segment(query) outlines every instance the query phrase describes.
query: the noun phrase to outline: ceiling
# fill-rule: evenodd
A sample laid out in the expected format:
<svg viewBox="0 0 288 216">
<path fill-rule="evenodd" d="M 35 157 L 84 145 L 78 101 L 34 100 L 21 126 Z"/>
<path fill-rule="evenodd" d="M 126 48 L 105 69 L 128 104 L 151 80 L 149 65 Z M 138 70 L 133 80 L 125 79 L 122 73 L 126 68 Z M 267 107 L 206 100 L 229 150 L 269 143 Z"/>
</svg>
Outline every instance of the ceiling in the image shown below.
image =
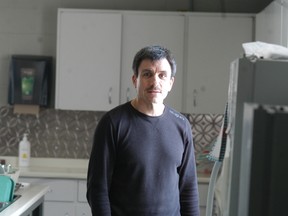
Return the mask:
<svg viewBox="0 0 288 216">
<path fill-rule="evenodd" d="M 191 11 L 202 12 L 214 12 L 233 13 L 257 13 L 261 11 L 273 1 L 274 0 L 191 0 L 190 5 L 190 9 Z"/>
</svg>

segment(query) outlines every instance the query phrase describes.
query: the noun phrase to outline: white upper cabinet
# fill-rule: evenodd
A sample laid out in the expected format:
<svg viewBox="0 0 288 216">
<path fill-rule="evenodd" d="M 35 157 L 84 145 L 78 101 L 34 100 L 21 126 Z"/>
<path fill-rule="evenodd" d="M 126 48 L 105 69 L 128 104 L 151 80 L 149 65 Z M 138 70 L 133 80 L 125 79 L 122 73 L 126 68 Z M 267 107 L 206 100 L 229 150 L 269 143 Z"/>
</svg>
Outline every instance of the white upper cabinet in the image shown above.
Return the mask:
<svg viewBox="0 0 288 216">
<path fill-rule="evenodd" d="M 137 95 L 134 87 L 132 84 L 132 77 L 133 73 L 132 68 L 132 63 L 135 53 L 145 46 L 150 45 L 161 45 L 170 49 L 176 59 L 177 67 L 177 71 L 173 88 L 165 100 L 165 103 L 179 111 L 182 111 L 183 91 L 184 53 L 184 44 L 185 22 L 185 16 L 171 13 L 159 13 L 139 12 L 137 13 L 125 13 L 123 16 L 122 51 L 121 95 L 121 102 L 123 103 L 132 99 Z"/>
<path fill-rule="evenodd" d="M 223 113 L 227 101 L 230 64 L 233 60 L 243 55 L 242 43 L 253 41 L 253 31 L 254 15 L 245 15 L 172 12 L 116 11 L 69 9 L 59 9 L 58 19 L 56 95 L 56 108 L 78 110 L 94 110 L 107 111 L 121 103 L 125 103 L 136 96 L 136 92 L 132 82 L 132 61 L 137 51 L 148 45 L 162 45 L 171 50 L 176 60 L 177 66 L 177 71 L 173 88 L 167 97 L 165 103 L 181 112 L 194 113 Z"/>
<path fill-rule="evenodd" d="M 283 11 L 284 13 L 282 6 L 278 2 L 274 1 L 267 7 L 262 11 L 256 15 L 256 20 L 255 37 L 256 41 L 260 41 L 268 43 L 276 44 L 281 45 L 287 45 L 287 38 L 282 34 L 284 33 L 282 30 L 284 26 L 287 31 L 287 24 L 288 22 L 286 21 L 285 25 L 281 25 L 285 23 L 282 22 L 283 18 Z M 287 32 L 286 35 L 287 37 Z"/>
<path fill-rule="evenodd" d="M 56 86 L 56 108 L 72 110 L 108 110 L 119 104 L 120 74 L 121 62 L 121 35 L 122 15 L 115 13 L 97 13 L 92 10 L 70 10 L 60 9 L 58 13 L 57 51 Z"/>
<path fill-rule="evenodd" d="M 288 47 L 288 0 L 280 0 L 278 1 L 272 1 L 263 11 L 259 12 L 256 16 L 256 27 L 255 36 L 257 41 L 262 41 L 268 43 L 276 44 L 281 45 L 285 47 Z"/>
<path fill-rule="evenodd" d="M 283 14 L 282 19 L 281 25 L 282 23 L 282 46 L 288 47 L 288 0 L 284 1 L 283 2 L 283 7 L 282 5 L 283 12 L 282 10 Z"/>
<path fill-rule="evenodd" d="M 189 16 L 188 29 L 188 41 L 187 46 L 188 50 L 187 57 L 187 76 L 185 79 L 186 83 L 185 102 L 185 112 L 192 113 L 224 113 L 224 111 L 228 96 L 228 90 L 230 67 L 230 63 L 237 58 L 242 57 L 244 53 L 241 43 L 253 41 L 253 16 L 229 15 L 220 15 L 206 14 L 204 15 L 193 15 Z"/>
</svg>

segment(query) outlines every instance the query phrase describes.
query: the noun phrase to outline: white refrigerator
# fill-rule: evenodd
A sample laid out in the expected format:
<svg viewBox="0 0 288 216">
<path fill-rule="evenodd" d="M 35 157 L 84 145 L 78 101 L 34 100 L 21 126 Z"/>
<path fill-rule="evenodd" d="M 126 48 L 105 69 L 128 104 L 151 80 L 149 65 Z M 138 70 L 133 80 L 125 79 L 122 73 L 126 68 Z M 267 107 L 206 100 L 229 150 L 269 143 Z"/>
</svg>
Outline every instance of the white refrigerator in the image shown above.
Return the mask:
<svg viewBox="0 0 288 216">
<path fill-rule="evenodd" d="M 241 157 L 239 181 L 239 190 L 238 215 L 247 216 L 287 216 L 288 184 L 287 158 L 288 144 L 288 106 L 281 106 L 245 103 L 244 108 L 242 141 L 241 150 Z"/>
<path fill-rule="evenodd" d="M 269 105 L 288 105 L 288 60 L 266 60 L 262 59 L 252 60 L 246 57 L 237 59 L 231 63 L 230 72 L 230 77 L 228 95 L 228 124 L 226 132 L 227 132 L 227 144 L 225 156 L 222 169 L 217 184 L 216 188 L 221 210 L 221 215 L 228 216 L 245 216 L 241 211 L 243 203 L 239 198 L 240 194 L 241 174 L 241 160 L 245 160 L 246 152 L 242 152 L 243 120 L 245 103 L 253 103 Z"/>
</svg>

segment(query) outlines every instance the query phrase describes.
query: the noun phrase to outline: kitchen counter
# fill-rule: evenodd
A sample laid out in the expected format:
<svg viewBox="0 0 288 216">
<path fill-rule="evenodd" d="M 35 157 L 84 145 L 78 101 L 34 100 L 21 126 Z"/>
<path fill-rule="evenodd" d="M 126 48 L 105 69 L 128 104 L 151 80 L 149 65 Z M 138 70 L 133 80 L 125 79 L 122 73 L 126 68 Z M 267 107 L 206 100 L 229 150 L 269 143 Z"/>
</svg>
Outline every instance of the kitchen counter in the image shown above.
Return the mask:
<svg viewBox="0 0 288 216">
<path fill-rule="evenodd" d="M 29 167 L 20 167 L 20 177 L 26 177 L 49 178 L 56 178 L 77 179 L 86 179 L 87 175 L 88 160 L 84 159 L 71 159 L 49 158 L 31 158 Z M 14 167 L 17 167 L 18 157 L 0 157 L 6 160 L 6 164 L 10 164 Z"/>
<path fill-rule="evenodd" d="M 48 158 L 31 158 L 30 165 L 29 167 L 20 167 L 20 177 L 24 177 L 47 178 L 55 178 L 76 179 L 81 179 L 85 180 L 87 178 L 87 174 L 88 160 L 86 159 L 70 159 Z M 208 174 L 198 173 L 198 183 L 209 183 L 209 179 L 210 175 Z M 10 163 L 12 166 L 16 166 L 18 160 L 17 157 L 0 157 L 6 160 L 6 163 Z"/>
<path fill-rule="evenodd" d="M 201 183 L 205 183 L 209 184 L 210 178 L 210 173 L 199 173 L 197 174 L 198 180 L 198 182 Z"/>
<path fill-rule="evenodd" d="M 36 211 L 39 210 L 38 215 L 41 215 L 42 205 L 44 201 L 44 196 L 48 191 L 49 187 L 44 185 L 38 185 L 23 183 L 23 187 L 22 185 L 16 192 L 15 195 L 20 197 L 18 198 L 11 204 L 1 212 L 0 211 L 0 216 L 17 216 L 21 215 L 26 216 L 30 215 L 33 211 L 33 215 L 35 215 Z"/>
</svg>

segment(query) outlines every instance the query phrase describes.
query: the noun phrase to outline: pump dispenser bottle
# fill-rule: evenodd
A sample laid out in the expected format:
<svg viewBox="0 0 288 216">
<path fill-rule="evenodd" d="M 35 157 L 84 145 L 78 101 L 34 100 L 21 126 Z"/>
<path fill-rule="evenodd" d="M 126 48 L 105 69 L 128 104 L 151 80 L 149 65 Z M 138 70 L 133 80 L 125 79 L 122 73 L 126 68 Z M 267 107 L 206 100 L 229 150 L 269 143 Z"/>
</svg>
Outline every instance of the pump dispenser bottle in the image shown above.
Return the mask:
<svg viewBox="0 0 288 216">
<path fill-rule="evenodd" d="M 19 167 L 28 167 L 30 163 L 30 148 L 31 146 L 29 141 L 28 140 L 27 135 L 29 134 L 25 133 L 22 140 L 19 144 Z"/>
</svg>

